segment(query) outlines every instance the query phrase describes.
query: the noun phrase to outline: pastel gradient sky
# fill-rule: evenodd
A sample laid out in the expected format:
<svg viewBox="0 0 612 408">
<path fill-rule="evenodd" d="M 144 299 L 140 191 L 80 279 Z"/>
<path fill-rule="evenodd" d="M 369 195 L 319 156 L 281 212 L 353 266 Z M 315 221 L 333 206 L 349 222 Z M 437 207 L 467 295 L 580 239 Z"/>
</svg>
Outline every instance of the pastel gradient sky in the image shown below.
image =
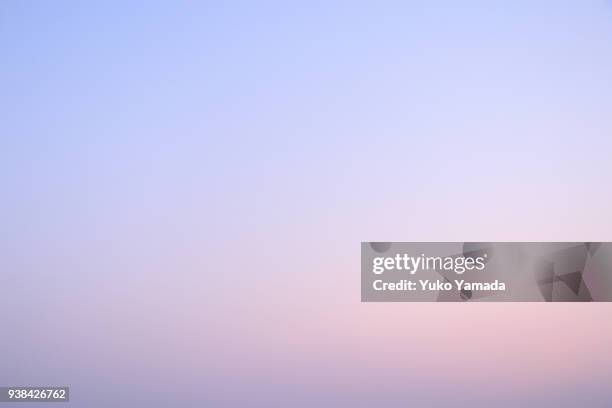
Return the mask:
<svg viewBox="0 0 612 408">
<path fill-rule="evenodd" d="M 608 304 L 360 304 L 359 242 L 364 241 L 612 241 L 612 3 L 605 1 L 435 1 L 305 2 L 253 1 L 82 2 L 6 1 L 0 2 L 0 322 L 0 385 L 70 385 L 72 407 L 308 407 L 331 406 L 430 407 L 465 406 L 610 407 L 612 403 L 612 306 Z"/>
</svg>

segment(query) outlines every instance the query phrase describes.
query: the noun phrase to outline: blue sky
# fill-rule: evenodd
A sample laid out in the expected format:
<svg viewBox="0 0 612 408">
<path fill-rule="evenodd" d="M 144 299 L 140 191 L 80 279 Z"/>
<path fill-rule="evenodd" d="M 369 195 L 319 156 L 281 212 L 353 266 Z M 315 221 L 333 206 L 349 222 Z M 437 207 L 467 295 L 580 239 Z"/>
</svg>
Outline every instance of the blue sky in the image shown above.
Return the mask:
<svg viewBox="0 0 612 408">
<path fill-rule="evenodd" d="M 271 390 L 280 382 L 287 406 L 295 393 L 339 402 L 355 402 L 347 391 L 324 387 L 316 379 L 328 370 L 316 359 L 333 352 L 326 361 L 363 390 L 368 371 L 351 363 L 361 355 L 353 335 L 369 328 L 380 333 L 367 341 L 390 342 L 389 353 L 403 350 L 395 337 L 409 334 L 380 322 L 386 312 L 396 316 L 413 313 L 403 307 L 367 310 L 358 304 L 358 242 L 369 240 L 571 240 L 610 240 L 612 120 L 612 7 L 608 1 L 146 2 L 3 2 L 0 6 L 0 183 L 2 187 L 0 249 L 3 267 L 0 316 L 14 336 L 0 338 L 0 347 L 14 351 L 0 371 L 0 383 L 68 383 L 81 390 L 75 406 L 90 406 L 102 383 L 117 391 L 117 379 L 137 378 L 136 388 L 169 383 L 173 393 L 190 386 L 180 403 L 197 405 L 198 378 L 204 383 L 213 403 L 244 406 L 245 400 L 217 387 L 232 381 L 245 389 Z M 535 349 L 512 349 L 507 356 L 530 355 L 532 376 L 564 384 L 567 390 L 605 402 L 610 393 L 599 382 L 609 371 L 610 352 L 596 341 L 585 351 L 573 346 L 591 337 L 564 337 L 562 324 L 536 330 L 541 320 L 561 321 L 559 309 L 529 313 L 505 305 L 500 311 L 534 334 Z M 536 365 L 538 347 L 556 340 L 571 351 L 568 360 L 597 376 L 595 383 L 575 385 L 581 370 L 545 369 Z M 572 311 L 583 333 L 610 340 L 607 309 Z M 429 334 L 414 340 L 425 349 L 440 337 L 452 339 L 453 328 L 413 318 L 415 329 Z M 505 333 L 490 311 L 454 316 L 460 324 L 490 326 Z M 293 371 L 281 365 L 292 356 L 294 316 L 307 328 Z M 506 390 L 503 380 L 481 380 L 490 367 L 481 363 L 470 386 Z M 458 376 L 451 354 L 442 353 L 439 372 Z M 416 376 L 406 362 L 377 366 Z M 487 404 L 471 394 L 457 394 L 455 402 Z M 296 372 L 305 389 L 284 382 L 287 372 Z M 252 405 L 270 405 L 269 394 L 253 394 Z M 427 310 L 424 314 L 443 321 L 449 310 Z M 534 390 L 519 382 L 519 395 L 527 400 Z M 137 391 L 125 394 L 134 403 L 145 401 Z M 23 358 L 34 354 L 40 363 L 23 364 Z M 329 326 L 319 327 L 321 315 L 331 316 Z M 402 402 L 400 394 L 390 393 L 389 404 Z M 545 354 L 546 361 L 558 361 L 560 353 Z M 323 347 L 329 336 L 344 341 Z M 514 363 L 501 357 L 500 370 Z M 244 374 L 236 377 L 232 367 L 242 367 Z M 258 360 L 268 368 L 260 377 Z M 156 339 L 142 346 L 142 337 Z M 402 376 L 390 374 L 392 384 Z"/>
</svg>

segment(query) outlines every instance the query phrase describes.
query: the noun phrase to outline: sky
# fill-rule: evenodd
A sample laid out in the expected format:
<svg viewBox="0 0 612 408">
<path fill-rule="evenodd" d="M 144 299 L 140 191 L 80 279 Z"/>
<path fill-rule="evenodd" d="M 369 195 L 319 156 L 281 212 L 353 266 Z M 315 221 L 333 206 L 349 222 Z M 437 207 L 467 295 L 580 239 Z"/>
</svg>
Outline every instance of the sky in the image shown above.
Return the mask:
<svg viewBox="0 0 612 408">
<path fill-rule="evenodd" d="M 359 248 L 362 241 L 612 241 L 612 163 L 612 3 L 605 1 L 565 1 L 189 2 L 52 2 L 7 0 L 0 5 L 0 309 L 2 358 L 0 385 L 70 385 L 72 407 L 313 406 L 471 406 L 608 407 L 612 401 L 609 380 L 612 376 L 610 305 L 606 304 L 369 304 L 360 302 Z"/>
</svg>

